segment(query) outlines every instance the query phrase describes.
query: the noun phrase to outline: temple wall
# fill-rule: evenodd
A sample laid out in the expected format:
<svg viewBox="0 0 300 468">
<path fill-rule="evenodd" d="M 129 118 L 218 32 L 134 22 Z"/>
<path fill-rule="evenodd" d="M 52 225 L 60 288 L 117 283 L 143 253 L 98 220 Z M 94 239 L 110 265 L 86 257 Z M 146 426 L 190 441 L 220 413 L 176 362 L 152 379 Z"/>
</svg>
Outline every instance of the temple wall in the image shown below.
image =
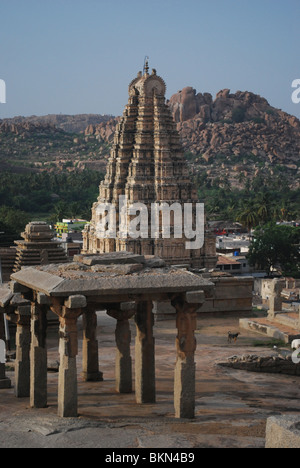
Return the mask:
<svg viewBox="0 0 300 468">
<path fill-rule="evenodd" d="M 242 316 L 252 312 L 252 303 L 253 281 L 253 277 L 219 277 L 215 278 L 209 278 L 211 282 L 215 283 L 214 296 L 212 299 L 207 299 L 201 308 L 201 316 L 205 313 L 209 314 L 218 313 L 234 313 L 236 314 L 241 313 Z M 154 312 L 157 321 L 167 319 L 174 319 L 175 315 L 175 309 L 168 304 L 158 303 L 156 301 Z"/>
</svg>

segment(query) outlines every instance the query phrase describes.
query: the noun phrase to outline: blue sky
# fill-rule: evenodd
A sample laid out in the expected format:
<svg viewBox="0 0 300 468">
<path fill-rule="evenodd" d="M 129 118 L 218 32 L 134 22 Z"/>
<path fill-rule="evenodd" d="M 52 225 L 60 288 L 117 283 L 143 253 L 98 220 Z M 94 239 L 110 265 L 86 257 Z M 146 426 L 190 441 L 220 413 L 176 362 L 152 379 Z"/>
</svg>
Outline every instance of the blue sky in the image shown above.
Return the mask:
<svg viewBox="0 0 300 468">
<path fill-rule="evenodd" d="M 248 90 L 263 96 L 273 105 L 300 118 L 300 104 L 293 104 L 291 82 L 300 77 L 299 45 L 300 41 L 300 0 L 294 0 L 111 0 L 0 0 L 0 79 L 5 80 L 7 88 L 7 104 L 0 104 L 0 118 L 18 115 L 29 115 L 93 113 L 120 115 L 128 99 L 128 84 L 142 68 L 145 55 L 150 57 L 149 68 L 155 68 L 167 83 L 167 97 L 186 86 L 192 86 L 199 92 L 210 92 L 214 96 L 221 89 L 230 88 L 232 92 Z"/>
</svg>

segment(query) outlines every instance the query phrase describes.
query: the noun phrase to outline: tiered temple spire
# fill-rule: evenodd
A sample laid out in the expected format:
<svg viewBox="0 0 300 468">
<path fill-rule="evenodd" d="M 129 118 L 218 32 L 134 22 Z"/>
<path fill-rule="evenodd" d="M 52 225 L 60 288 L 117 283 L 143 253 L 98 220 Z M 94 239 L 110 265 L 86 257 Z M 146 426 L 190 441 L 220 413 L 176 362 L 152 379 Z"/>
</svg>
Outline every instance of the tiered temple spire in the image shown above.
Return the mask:
<svg viewBox="0 0 300 468">
<path fill-rule="evenodd" d="M 15 263 L 14 268 L 14 272 L 18 271 L 23 267 L 38 265 L 43 265 L 51 263 L 55 264 L 60 263 L 66 263 L 68 260 L 67 254 L 61 245 L 61 243 L 53 241 L 54 233 L 46 222 L 31 222 L 25 227 L 25 232 L 21 234 L 24 240 L 15 241 L 17 246 Z"/>
<path fill-rule="evenodd" d="M 215 249 L 215 240 L 207 235 L 204 247 L 200 250 L 187 250 L 185 245 L 187 238 L 178 239 L 171 235 L 170 239 L 156 238 L 123 239 L 119 237 L 106 239 L 100 238 L 97 234 L 97 222 L 99 221 L 97 211 L 98 205 L 107 203 L 115 205 L 117 214 L 119 210 L 119 196 L 126 196 L 128 204 L 137 203 L 143 203 L 151 214 L 151 204 L 166 202 L 170 204 L 177 203 L 197 203 L 197 193 L 192 183 L 177 129 L 165 100 L 166 85 L 163 79 L 157 75 L 155 69 L 149 74 L 148 61 L 145 61 L 144 74 L 140 73 L 129 85 L 129 100 L 122 117 L 117 127 L 104 181 L 101 181 L 99 199 L 92 207 L 92 220 L 83 233 L 85 253 L 102 253 L 116 251 L 125 251 L 146 255 L 154 255 L 162 257 L 168 264 L 187 264 L 204 267 L 214 267 L 216 262 Z M 171 219 L 171 234 L 174 232 L 174 220 Z M 132 220 L 128 215 L 128 221 Z M 149 227 L 151 223 L 149 218 Z"/>
</svg>

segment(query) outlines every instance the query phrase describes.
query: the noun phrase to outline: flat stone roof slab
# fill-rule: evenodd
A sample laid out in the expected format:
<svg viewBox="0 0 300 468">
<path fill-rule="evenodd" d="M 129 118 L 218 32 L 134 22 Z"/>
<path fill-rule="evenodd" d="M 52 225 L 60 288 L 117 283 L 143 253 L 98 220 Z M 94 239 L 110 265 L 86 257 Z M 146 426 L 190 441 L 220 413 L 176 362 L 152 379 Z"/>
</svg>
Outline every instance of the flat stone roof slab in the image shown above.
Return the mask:
<svg viewBox="0 0 300 468">
<path fill-rule="evenodd" d="M 74 255 L 74 262 L 82 263 L 88 266 L 97 265 L 128 264 L 141 263 L 141 264 L 145 263 L 145 257 L 142 255 L 133 254 L 129 252 L 114 252 L 98 255 Z"/>
<path fill-rule="evenodd" d="M 4 308 L 9 303 L 13 296 L 13 294 L 10 289 L 9 286 L 1 286 L 0 289 L 0 307 Z"/>
<path fill-rule="evenodd" d="M 11 277 L 13 280 L 31 289 L 44 293 L 49 296 L 53 290 L 66 280 L 64 279 L 46 272 L 38 270 L 32 267 L 28 267 L 30 268 L 25 268 L 16 273 L 12 274 Z"/>
<path fill-rule="evenodd" d="M 146 268 L 141 271 L 128 274 L 116 273 L 115 265 L 112 265 L 111 271 L 99 272 L 92 271 L 91 266 L 88 270 L 85 268 L 81 269 L 79 264 L 75 262 L 67 265 L 51 265 L 28 268 L 22 270 L 12 275 L 12 279 L 34 290 L 42 292 L 49 296 L 67 296 L 77 294 L 91 296 L 132 294 L 185 292 L 186 291 L 205 290 L 207 295 L 210 297 L 214 288 L 214 284 L 203 278 L 190 272 L 182 270 L 169 268 L 154 269 Z"/>
</svg>

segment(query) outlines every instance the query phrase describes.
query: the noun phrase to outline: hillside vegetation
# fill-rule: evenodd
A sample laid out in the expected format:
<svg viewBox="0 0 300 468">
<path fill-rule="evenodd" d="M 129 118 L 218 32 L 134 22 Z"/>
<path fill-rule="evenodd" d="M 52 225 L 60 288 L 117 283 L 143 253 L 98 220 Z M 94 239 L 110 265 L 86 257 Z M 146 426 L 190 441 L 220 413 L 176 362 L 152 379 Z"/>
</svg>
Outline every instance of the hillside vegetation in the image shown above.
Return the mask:
<svg viewBox="0 0 300 468">
<path fill-rule="evenodd" d="M 70 171 L 89 169 L 105 172 L 106 160 L 109 154 L 109 146 L 106 142 L 100 141 L 95 138 L 90 138 L 84 134 L 68 133 L 49 124 L 34 124 L 29 122 L 19 123 L 9 123 L 5 121 L 0 122 L 0 167 L 1 171 L 20 173 L 33 172 L 49 172 Z"/>
<path fill-rule="evenodd" d="M 238 221 L 250 228 L 272 221 L 300 220 L 300 120 L 272 107 L 264 98 L 248 92 L 238 92 L 232 95 L 229 90 L 221 90 L 214 100 L 209 93 L 196 93 L 194 88 L 188 87 L 173 95 L 168 103 L 179 131 L 193 178 L 198 189 L 200 201 L 204 202 L 208 219 L 222 219 Z M 114 132 L 119 119 L 108 116 L 51 116 L 7 119 L 0 122 L 0 231 L 12 231 L 17 234 L 26 220 L 43 219 L 52 222 L 71 216 L 90 219 L 91 205 L 98 197 L 98 187 L 105 171 Z"/>
</svg>

